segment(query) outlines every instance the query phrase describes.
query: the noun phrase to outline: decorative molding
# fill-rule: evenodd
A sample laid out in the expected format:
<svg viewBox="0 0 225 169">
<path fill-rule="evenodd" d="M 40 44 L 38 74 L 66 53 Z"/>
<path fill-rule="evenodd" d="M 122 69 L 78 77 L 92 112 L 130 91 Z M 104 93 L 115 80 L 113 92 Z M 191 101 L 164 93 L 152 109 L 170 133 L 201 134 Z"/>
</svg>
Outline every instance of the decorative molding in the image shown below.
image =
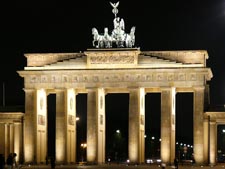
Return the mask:
<svg viewBox="0 0 225 169">
<path fill-rule="evenodd" d="M 40 110 L 43 110 L 44 102 L 44 100 L 42 96 L 40 99 Z"/>
<path fill-rule="evenodd" d="M 95 74 L 91 74 L 87 72 L 86 74 L 78 73 L 74 75 L 74 74 L 52 75 L 36 75 L 26 76 L 29 80 L 26 82 L 31 83 L 83 83 L 94 83 L 115 82 L 162 82 L 183 81 L 189 81 L 187 82 L 194 81 L 202 81 L 204 78 L 204 76 L 208 76 L 203 72 L 204 73 L 193 73 L 189 72 L 181 73 L 172 73 L 158 72 L 160 73 L 151 72 L 129 73 L 124 74 L 119 72 L 110 74 L 112 73 Z"/>
<path fill-rule="evenodd" d="M 94 66 L 93 67 L 97 66 L 102 67 L 111 65 L 121 67 L 121 65 L 125 66 L 126 67 L 129 65 L 137 65 L 138 61 L 138 55 L 140 54 L 140 50 L 138 49 L 134 49 L 136 50 L 126 51 L 128 50 L 114 51 L 105 51 L 101 50 L 97 51 L 86 51 L 85 53 L 87 56 L 87 65 L 90 67 Z"/>
<path fill-rule="evenodd" d="M 73 97 L 70 97 L 69 103 L 70 107 L 70 110 L 73 110 L 74 100 L 73 102 Z"/>
<path fill-rule="evenodd" d="M 44 115 L 38 115 L 38 125 L 45 125 L 46 122 L 45 117 Z"/>
<path fill-rule="evenodd" d="M 103 107 L 103 96 L 100 96 L 100 109 L 104 108 Z"/>
<path fill-rule="evenodd" d="M 103 115 L 101 113 L 100 116 L 100 125 L 103 125 L 104 123 L 103 119 Z"/>
<path fill-rule="evenodd" d="M 134 64 L 135 62 L 135 57 L 133 56 L 125 56 L 121 57 L 120 55 L 112 56 L 99 56 L 95 55 L 97 56 L 90 56 L 90 64 Z"/>
<path fill-rule="evenodd" d="M 75 125 L 75 116 L 71 115 L 68 115 L 68 124 L 71 125 Z"/>
</svg>

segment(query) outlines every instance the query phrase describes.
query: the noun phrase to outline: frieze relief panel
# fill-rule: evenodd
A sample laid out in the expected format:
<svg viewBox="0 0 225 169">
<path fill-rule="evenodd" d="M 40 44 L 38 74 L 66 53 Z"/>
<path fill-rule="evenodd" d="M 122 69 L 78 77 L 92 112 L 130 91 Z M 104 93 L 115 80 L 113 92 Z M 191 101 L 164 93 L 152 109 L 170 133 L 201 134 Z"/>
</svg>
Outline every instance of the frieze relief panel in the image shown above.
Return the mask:
<svg viewBox="0 0 225 169">
<path fill-rule="evenodd" d="M 169 73 L 167 76 L 167 80 L 170 81 L 174 81 L 175 79 L 174 74 L 173 73 Z"/>
<path fill-rule="evenodd" d="M 190 80 L 192 81 L 196 81 L 197 79 L 197 75 L 195 73 L 191 73 L 190 76 Z"/>
<path fill-rule="evenodd" d="M 204 80 L 204 74 L 192 73 L 160 73 L 162 72 L 157 73 L 153 72 L 154 73 L 149 72 L 151 73 L 128 73 L 124 74 L 120 73 L 116 74 L 96 74 L 72 75 L 68 74 L 64 75 L 33 75 L 29 76 L 29 80 L 26 82 L 31 83 L 97 83 L 102 82 L 100 83 L 109 82 L 158 82 L 185 81 L 200 81 Z"/>
<path fill-rule="evenodd" d="M 71 115 L 68 115 L 68 124 L 73 126 L 74 124 L 75 126 L 75 116 Z"/>
<path fill-rule="evenodd" d="M 121 57 L 120 55 L 104 56 L 101 56 L 97 55 L 95 56 L 90 56 L 90 63 L 88 64 L 134 64 L 135 60 L 135 57 L 133 56 L 125 56 Z"/>
<path fill-rule="evenodd" d="M 163 73 L 157 73 L 156 75 L 156 79 L 154 80 L 159 81 L 164 81 L 164 77 Z"/>
<path fill-rule="evenodd" d="M 32 75 L 31 77 L 30 75 L 30 83 L 38 83 L 39 81 L 37 76 L 36 75 Z"/>
<path fill-rule="evenodd" d="M 41 83 L 48 83 L 48 77 L 46 75 L 42 75 L 41 78 Z"/>
<path fill-rule="evenodd" d="M 63 75 L 62 78 L 62 82 L 66 83 L 69 82 L 69 79 L 68 75 Z"/>
<path fill-rule="evenodd" d="M 149 81 L 153 81 L 153 74 L 150 74 L 146 75 L 146 80 Z"/>
<path fill-rule="evenodd" d="M 58 79 L 56 75 L 52 75 L 54 76 L 51 76 L 51 82 L 53 83 L 57 83 L 58 81 Z"/>
<path fill-rule="evenodd" d="M 186 79 L 186 74 L 184 73 L 179 73 L 178 76 L 178 80 L 181 81 L 185 81 Z"/>
<path fill-rule="evenodd" d="M 77 76 L 72 76 L 72 83 L 76 83 L 79 82 L 79 77 Z"/>
<path fill-rule="evenodd" d="M 42 115 L 38 115 L 38 125 L 45 125 L 46 121 L 45 118 L 46 117 Z"/>
<path fill-rule="evenodd" d="M 138 50 L 134 51 L 129 51 L 111 52 L 107 52 L 109 51 L 104 52 L 104 51 L 99 52 L 89 51 L 84 53 L 87 55 L 87 61 L 88 65 L 106 65 L 110 64 L 119 65 L 123 64 L 121 65 L 129 64 L 127 65 L 133 64 L 137 64 L 138 54 L 141 52 Z"/>
</svg>

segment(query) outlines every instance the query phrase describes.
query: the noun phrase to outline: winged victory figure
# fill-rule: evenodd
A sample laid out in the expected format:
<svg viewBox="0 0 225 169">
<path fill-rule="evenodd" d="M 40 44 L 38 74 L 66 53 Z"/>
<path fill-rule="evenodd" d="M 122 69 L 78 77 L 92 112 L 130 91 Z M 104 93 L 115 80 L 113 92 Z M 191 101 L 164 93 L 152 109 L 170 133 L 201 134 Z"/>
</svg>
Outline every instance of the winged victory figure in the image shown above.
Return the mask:
<svg viewBox="0 0 225 169">
<path fill-rule="evenodd" d="M 119 4 L 119 0 L 117 3 L 114 3 L 110 2 L 110 3 L 113 8 L 112 11 L 114 15 L 115 13 L 115 18 L 118 12 L 118 9 L 117 8 Z"/>
</svg>

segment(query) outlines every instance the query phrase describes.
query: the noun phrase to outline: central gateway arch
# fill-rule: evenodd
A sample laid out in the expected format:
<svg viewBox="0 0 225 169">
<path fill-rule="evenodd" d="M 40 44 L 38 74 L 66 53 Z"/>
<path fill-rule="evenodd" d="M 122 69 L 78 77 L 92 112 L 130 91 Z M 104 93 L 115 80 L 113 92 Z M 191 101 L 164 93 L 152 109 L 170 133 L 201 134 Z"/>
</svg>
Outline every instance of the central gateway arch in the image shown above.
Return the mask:
<svg viewBox="0 0 225 169">
<path fill-rule="evenodd" d="M 109 49 L 87 49 L 87 51 L 79 53 L 47 53 L 25 54 L 27 61 L 27 65 L 24 70 L 18 71 L 19 75 L 24 78 L 25 104 L 24 127 L 24 158 L 25 162 L 30 162 L 35 161 L 39 163 L 45 162 L 48 149 L 47 144 L 47 113 L 47 96 L 52 93 L 56 93 L 56 163 L 71 163 L 76 162 L 76 95 L 80 93 L 87 93 L 87 161 L 91 163 L 105 163 L 105 135 L 106 131 L 105 108 L 105 95 L 108 93 L 129 93 L 129 119 L 128 157 L 131 163 L 144 163 L 145 159 L 145 143 L 144 139 L 145 131 L 145 93 L 161 92 L 161 158 L 164 163 L 172 163 L 175 157 L 175 98 L 176 93 L 185 92 L 193 92 L 193 138 L 194 154 L 196 163 L 203 164 L 208 162 L 208 156 L 209 152 L 208 145 L 208 124 L 204 119 L 204 106 L 207 100 L 208 87 L 207 83 L 212 77 L 211 69 L 206 67 L 206 61 L 208 57 L 207 51 L 142 51 L 138 48 L 111 48 Z"/>
</svg>

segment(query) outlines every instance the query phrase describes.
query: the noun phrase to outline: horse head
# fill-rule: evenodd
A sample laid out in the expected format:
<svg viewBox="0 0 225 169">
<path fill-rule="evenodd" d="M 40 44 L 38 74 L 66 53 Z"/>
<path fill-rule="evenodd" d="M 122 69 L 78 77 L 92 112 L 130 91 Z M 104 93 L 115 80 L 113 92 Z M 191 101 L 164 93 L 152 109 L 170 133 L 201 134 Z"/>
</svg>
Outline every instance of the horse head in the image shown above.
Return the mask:
<svg viewBox="0 0 225 169">
<path fill-rule="evenodd" d="M 95 43 L 98 39 L 99 34 L 98 36 L 98 30 L 96 28 L 92 28 L 93 40 L 92 44 L 93 42 L 93 46 L 96 46 Z"/>
<path fill-rule="evenodd" d="M 134 25 L 131 29 L 130 33 L 131 37 L 133 35 L 134 36 L 135 31 L 135 27 Z"/>
<path fill-rule="evenodd" d="M 94 35 L 98 35 L 98 30 L 96 28 L 92 28 L 92 34 Z"/>
<path fill-rule="evenodd" d="M 135 40 L 135 34 L 134 36 L 135 32 L 135 28 L 134 25 L 131 29 L 129 34 L 126 34 L 125 43 L 126 41 L 126 47 L 132 48 L 130 47 L 134 46 Z"/>
</svg>

